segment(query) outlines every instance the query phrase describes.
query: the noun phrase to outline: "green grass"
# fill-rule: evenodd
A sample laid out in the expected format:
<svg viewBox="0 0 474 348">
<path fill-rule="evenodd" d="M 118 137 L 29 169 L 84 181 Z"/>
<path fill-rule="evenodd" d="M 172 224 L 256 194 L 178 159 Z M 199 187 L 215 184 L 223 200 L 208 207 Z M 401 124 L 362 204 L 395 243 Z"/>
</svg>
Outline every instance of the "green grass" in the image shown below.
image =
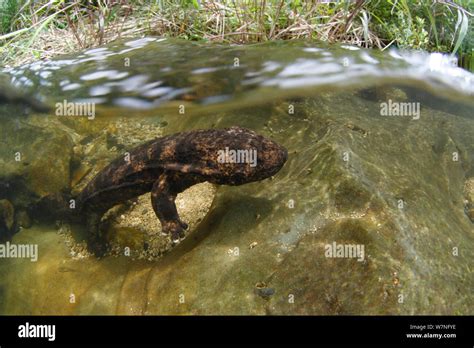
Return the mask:
<svg viewBox="0 0 474 348">
<path fill-rule="evenodd" d="M 462 61 L 472 62 L 474 0 L 372 0 L 338 1 L 330 3 L 296 0 L 174 0 L 155 0 L 151 1 L 131 0 L 68 0 L 32 1 L 0 0 L 1 25 L 0 42 L 0 56 L 4 64 L 17 64 L 25 61 L 100 45 L 122 36 L 162 35 L 192 40 L 202 40 L 244 44 L 272 40 L 286 40 L 302 38 L 332 42 L 343 42 L 361 46 L 384 49 L 390 46 L 446 52 L 459 55 Z"/>
<path fill-rule="evenodd" d="M 9 32 L 11 27 L 12 27 L 13 21 L 18 12 L 18 4 L 16 0 L 2 0 L 0 4 L 0 29 L 1 33 L 7 33 Z"/>
</svg>

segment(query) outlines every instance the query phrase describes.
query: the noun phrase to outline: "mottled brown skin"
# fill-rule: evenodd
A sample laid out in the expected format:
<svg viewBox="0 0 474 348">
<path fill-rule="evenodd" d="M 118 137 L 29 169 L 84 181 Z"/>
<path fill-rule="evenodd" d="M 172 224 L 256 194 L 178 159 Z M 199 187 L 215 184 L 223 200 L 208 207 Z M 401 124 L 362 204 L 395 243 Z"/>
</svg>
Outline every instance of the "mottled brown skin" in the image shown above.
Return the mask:
<svg viewBox="0 0 474 348">
<path fill-rule="evenodd" d="M 179 219 L 175 204 L 177 194 L 198 183 L 207 182 L 222 185 L 240 185 L 271 177 L 279 171 L 287 159 L 287 150 L 274 142 L 248 129 L 233 127 L 233 128 L 201 130 L 179 133 L 155 139 L 135 148 L 129 152 L 129 159 L 128 163 L 124 156 L 113 161 L 96 176 L 79 195 L 78 200 L 80 210 L 86 214 L 88 227 L 91 233 L 89 245 L 97 254 L 103 254 L 105 246 L 99 227 L 101 216 L 114 206 L 147 192 L 151 192 L 152 206 L 162 225 L 162 231 L 166 234 L 171 234 L 172 240 L 176 242 L 183 237 L 188 225 Z M 237 150 L 257 150 L 257 165 L 253 167 L 248 163 L 219 163 L 218 158 L 219 151 L 227 148 Z"/>
</svg>

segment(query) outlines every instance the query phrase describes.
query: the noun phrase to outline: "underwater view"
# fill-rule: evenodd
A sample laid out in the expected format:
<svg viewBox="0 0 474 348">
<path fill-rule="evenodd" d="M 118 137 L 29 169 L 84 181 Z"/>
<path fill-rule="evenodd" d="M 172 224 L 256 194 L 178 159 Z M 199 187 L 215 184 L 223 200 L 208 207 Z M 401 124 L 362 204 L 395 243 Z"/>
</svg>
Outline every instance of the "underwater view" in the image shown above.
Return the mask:
<svg viewBox="0 0 474 348">
<path fill-rule="evenodd" d="M 275 41 L 239 46 L 149 36 L 141 39 L 124 39 L 80 52 L 2 69 L 0 77 L 0 315 L 470 315 L 474 314 L 474 74 L 457 66 L 450 55 L 391 48 L 383 51 L 361 48 L 350 44 L 309 42 L 305 40 Z"/>
</svg>

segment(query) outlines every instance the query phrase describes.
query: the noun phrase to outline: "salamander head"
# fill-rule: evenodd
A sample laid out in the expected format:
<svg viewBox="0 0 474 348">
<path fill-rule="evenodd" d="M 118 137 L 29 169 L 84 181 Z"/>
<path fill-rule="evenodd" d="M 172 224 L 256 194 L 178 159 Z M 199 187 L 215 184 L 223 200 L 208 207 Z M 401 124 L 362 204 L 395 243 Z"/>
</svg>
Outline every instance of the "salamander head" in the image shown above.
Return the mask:
<svg viewBox="0 0 474 348">
<path fill-rule="evenodd" d="M 277 143 L 250 130 L 238 127 L 234 127 L 217 131 L 214 146 L 216 158 L 216 165 L 218 169 L 218 173 L 212 181 L 219 184 L 232 185 L 239 185 L 251 182 L 258 181 L 268 178 L 276 174 L 282 167 L 287 159 L 287 150 Z"/>
</svg>

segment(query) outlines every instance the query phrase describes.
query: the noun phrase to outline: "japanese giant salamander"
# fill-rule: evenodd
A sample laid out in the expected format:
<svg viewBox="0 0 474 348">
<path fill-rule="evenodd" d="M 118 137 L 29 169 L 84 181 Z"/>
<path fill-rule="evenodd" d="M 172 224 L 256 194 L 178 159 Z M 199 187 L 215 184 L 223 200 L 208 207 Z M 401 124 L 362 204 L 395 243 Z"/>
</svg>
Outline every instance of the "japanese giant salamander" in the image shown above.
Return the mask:
<svg viewBox="0 0 474 348">
<path fill-rule="evenodd" d="M 90 233 L 89 246 L 97 255 L 103 254 L 105 246 L 99 227 L 101 218 L 109 209 L 118 204 L 147 192 L 151 192 L 151 200 L 153 208 L 162 226 L 162 232 L 171 236 L 173 243 L 179 242 L 188 226 L 179 217 L 175 204 L 177 194 L 198 183 L 205 182 L 222 185 L 240 185 L 265 179 L 274 175 L 281 169 L 287 159 L 287 150 L 278 144 L 250 130 L 238 127 L 222 129 L 197 130 L 175 134 L 152 140 L 131 150 L 128 156 L 117 158 L 96 175 L 87 185 L 77 198 L 80 215 L 86 217 L 88 231 Z"/>
</svg>

